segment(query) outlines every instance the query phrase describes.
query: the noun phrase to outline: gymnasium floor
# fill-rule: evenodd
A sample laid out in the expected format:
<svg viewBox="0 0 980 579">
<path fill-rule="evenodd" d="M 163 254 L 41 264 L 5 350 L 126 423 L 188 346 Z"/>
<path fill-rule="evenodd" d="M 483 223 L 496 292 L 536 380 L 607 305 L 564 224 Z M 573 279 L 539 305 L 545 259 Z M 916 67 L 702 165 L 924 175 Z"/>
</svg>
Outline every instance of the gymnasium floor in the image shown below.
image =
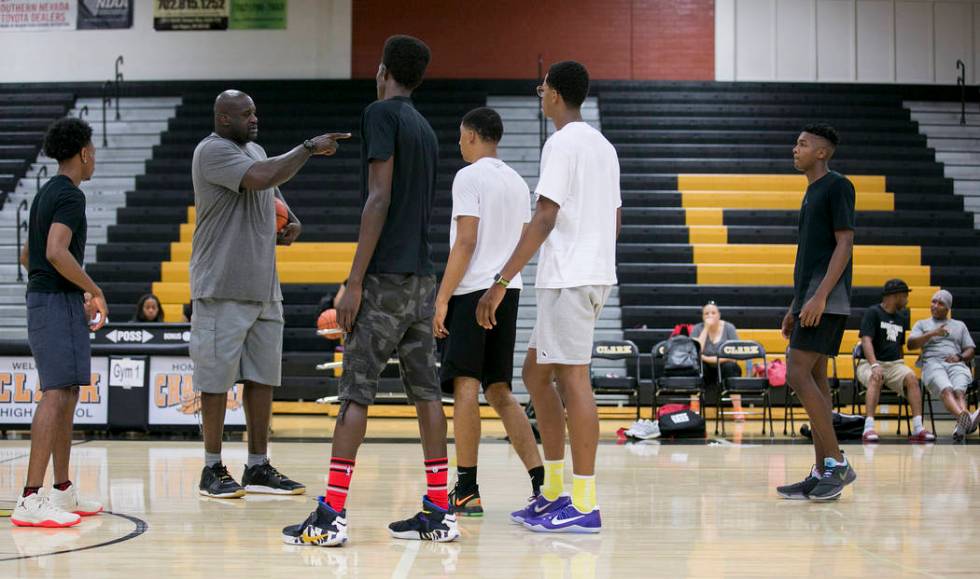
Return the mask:
<svg viewBox="0 0 980 579">
<path fill-rule="evenodd" d="M 533 577 L 586 579 L 593 577 L 831 577 L 976 576 L 980 567 L 980 501 L 980 445 L 974 437 L 967 446 L 948 443 L 947 422 L 936 425 L 946 436 L 939 444 L 924 446 L 895 441 L 874 447 L 845 446 L 860 478 L 838 503 L 816 504 L 778 500 L 773 487 L 803 477 L 812 461 L 811 447 L 780 438 L 775 444 L 752 433 L 740 444 L 709 437 L 708 442 L 617 445 L 610 433 L 620 422 L 603 420 L 603 441 L 599 449 L 599 495 L 605 526 L 600 536 L 538 535 L 511 524 L 506 514 L 521 505 L 529 490 L 520 462 L 488 421 L 481 453 L 480 480 L 487 516 L 461 520 L 462 540 L 451 544 L 407 542 L 388 538 L 386 523 L 415 513 L 422 484 L 420 447 L 412 442 L 413 420 L 373 420 L 368 442 L 359 456 L 349 506 L 352 543 L 341 549 L 290 547 L 279 542 L 280 527 L 301 521 L 312 508 L 310 497 L 321 492 L 329 449 L 323 442 L 275 442 L 272 446 L 273 463 L 310 487 L 309 497 L 249 497 L 231 501 L 210 500 L 197 496 L 202 450 L 199 442 L 78 440 L 74 450 L 73 479 L 86 494 L 99 496 L 111 511 L 67 530 L 19 529 L 0 519 L 0 577 L 134 577 L 154 568 L 159 577 L 254 577 L 299 574 L 331 577 Z M 28 441 L 0 440 L 0 499 L 10 499 L 24 482 Z M 297 436 L 322 424 L 277 417 L 277 434 Z M 246 457 L 243 442 L 226 443 L 225 458 L 237 478 Z"/>
</svg>

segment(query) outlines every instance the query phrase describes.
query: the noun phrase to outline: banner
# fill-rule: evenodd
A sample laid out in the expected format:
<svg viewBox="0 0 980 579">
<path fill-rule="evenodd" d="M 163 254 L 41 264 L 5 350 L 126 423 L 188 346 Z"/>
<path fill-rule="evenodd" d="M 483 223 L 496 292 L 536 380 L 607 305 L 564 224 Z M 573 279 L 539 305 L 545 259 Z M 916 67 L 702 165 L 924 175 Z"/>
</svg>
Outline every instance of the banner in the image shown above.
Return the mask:
<svg viewBox="0 0 980 579">
<path fill-rule="evenodd" d="M 162 31 L 226 30 L 228 26 L 229 14 L 229 0 L 154 0 L 153 20 L 155 30 Z"/>
<path fill-rule="evenodd" d="M 132 28 L 133 22 L 133 11 L 132 0 L 78 0 L 77 30 L 106 29 L 125 29 Z"/>
<path fill-rule="evenodd" d="M 76 15 L 76 0 L 45 1 L 31 0 L 0 0 L 0 32 L 8 31 L 70 30 L 76 27 L 75 19 Z"/>
<path fill-rule="evenodd" d="M 148 422 L 150 426 L 165 425 L 198 425 L 200 418 L 200 395 L 193 390 L 193 362 L 188 357 L 175 357 L 155 356 L 150 359 L 150 378 Z M 228 394 L 225 425 L 245 425 L 245 416 L 243 406 L 243 386 L 237 383 Z"/>
<path fill-rule="evenodd" d="M 287 29 L 287 0 L 232 0 L 229 29 Z"/>
<path fill-rule="evenodd" d="M 38 386 L 38 374 L 32 357 L 0 357 L 0 424 L 31 424 L 37 404 L 43 396 Z M 91 360 L 91 386 L 81 386 L 74 422 L 77 425 L 103 425 L 107 423 L 108 409 L 108 393 L 107 389 L 108 367 L 108 358 L 100 357 Z"/>
</svg>

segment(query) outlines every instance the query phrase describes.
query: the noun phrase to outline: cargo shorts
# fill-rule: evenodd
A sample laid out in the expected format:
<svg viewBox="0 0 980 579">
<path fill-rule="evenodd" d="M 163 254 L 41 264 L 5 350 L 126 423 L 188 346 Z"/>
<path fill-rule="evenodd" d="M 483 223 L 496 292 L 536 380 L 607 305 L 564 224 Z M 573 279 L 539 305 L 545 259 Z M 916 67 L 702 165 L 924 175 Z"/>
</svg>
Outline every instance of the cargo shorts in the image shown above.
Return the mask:
<svg viewBox="0 0 980 579">
<path fill-rule="evenodd" d="M 400 374 L 407 397 L 411 402 L 441 400 L 441 390 L 436 362 L 436 351 L 432 323 L 437 285 L 435 275 L 391 274 L 367 274 L 364 279 L 361 306 L 352 331 L 347 337 L 344 349 L 343 372 L 339 382 L 338 395 L 342 403 L 355 402 L 364 405 L 372 404 L 377 392 L 379 377 L 394 353 L 399 360 Z"/>
</svg>

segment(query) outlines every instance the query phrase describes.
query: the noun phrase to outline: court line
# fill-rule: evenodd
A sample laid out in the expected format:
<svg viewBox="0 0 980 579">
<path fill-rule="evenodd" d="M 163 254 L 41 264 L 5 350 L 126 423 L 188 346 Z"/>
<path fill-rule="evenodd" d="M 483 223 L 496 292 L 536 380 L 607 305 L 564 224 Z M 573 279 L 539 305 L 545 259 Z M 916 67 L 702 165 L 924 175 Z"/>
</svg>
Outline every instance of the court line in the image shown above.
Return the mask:
<svg viewBox="0 0 980 579">
<path fill-rule="evenodd" d="M 30 452 L 24 453 L 26 454 L 19 455 L 2 460 L 0 460 L 0 464 L 11 462 L 24 458 L 29 458 Z M 77 442 L 73 442 L 71 446 L 73 447 L 82 445 L 91 442 L 91 438 Z"/>
<path fill-rule="evenodd" d="M 52 552 L 33 555 L 26 555 L 4 558 L 0 558 L 0 563 L 28 559 L 33 559 L 43 557 L 84 551 L 113 545 L 133 539 L 145 533 L 148 528 L 148 524 L 143 520 L 133 516 L 109 511 L 105 511 L 101 515 L 109 515 L 122 518 L 134 523 L 135 527 L 129 534 L 105 542 L 83 547 L 66 549 Z"/>
</svg>

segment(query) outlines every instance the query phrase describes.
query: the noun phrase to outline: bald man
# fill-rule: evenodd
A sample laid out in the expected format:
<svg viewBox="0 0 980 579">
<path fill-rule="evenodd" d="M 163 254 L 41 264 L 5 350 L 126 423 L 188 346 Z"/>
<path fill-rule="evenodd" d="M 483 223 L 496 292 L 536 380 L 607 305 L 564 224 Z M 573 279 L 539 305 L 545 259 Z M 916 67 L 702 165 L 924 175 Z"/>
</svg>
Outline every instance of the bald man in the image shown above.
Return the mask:
<svg viewBox="0 0 980 579">
<path fill-rule="evenodd" d="M 267 449 L 273 388 L 281 384 L 282 337 L 284 324 L 281 293 L 276 268 L 276 245 L 290 245 L 299 237 L 302 225 L 290 209 L 288 224 L 277 234 L 275 197 L 285 202 L 278 186 L 290 180 L 313 155 L 332 156 L 337 150 L 337 140 L 351 137 L 346 133 L 329 133 L 308 140 L 280 156 L 268 158 L 263 148 L 254 142 L 259 131 L 254 101 L 245 93 L 229 89 L 218 96 L 214 106 L 214 132 L 201 141 L 194 152 L 192 170 L 196 210 L 196 227 L 193 235 L 190 280 L 193 311 L 190 352 L 194 365 L 193 386 L 200 393 L 205 447 L 205 463 L 199 487 L 201 495 L 218 498 L 239 498 L 247 492 L 275 494 L 303 494 L 305 487 L 280 473 L 268 462 Z M 228 472 L 220 457 L 228 390 L 243 381 L 249 455 L 240 486 Z"/>
</svg>

